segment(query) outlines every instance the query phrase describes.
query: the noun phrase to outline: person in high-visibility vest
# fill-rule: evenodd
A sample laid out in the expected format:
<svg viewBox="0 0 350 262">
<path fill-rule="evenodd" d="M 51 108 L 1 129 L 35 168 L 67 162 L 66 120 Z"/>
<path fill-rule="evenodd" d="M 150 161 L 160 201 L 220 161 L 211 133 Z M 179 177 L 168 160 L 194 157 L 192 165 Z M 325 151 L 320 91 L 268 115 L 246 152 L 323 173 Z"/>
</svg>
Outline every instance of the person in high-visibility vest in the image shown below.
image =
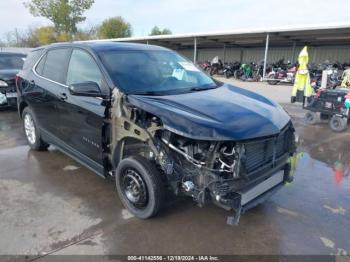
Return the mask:
<svg viewBox="0 0 350 262">
<path fill-rule="evenodd" d="M 307 98 L 311 96 L 313 91 L 310 80 L 310 77 L 307 65 L 308 65 L 309 58 L 307 48 L 307 46 L 305 46 L 300 53 L 298 58 L 299 66 L 297 71 L 293 88 L 292 93 L 291 101 L 292 103 L 297 102 L 302 102 L 302 104 L 305 100 L 305 96 Z"/>
</svg>

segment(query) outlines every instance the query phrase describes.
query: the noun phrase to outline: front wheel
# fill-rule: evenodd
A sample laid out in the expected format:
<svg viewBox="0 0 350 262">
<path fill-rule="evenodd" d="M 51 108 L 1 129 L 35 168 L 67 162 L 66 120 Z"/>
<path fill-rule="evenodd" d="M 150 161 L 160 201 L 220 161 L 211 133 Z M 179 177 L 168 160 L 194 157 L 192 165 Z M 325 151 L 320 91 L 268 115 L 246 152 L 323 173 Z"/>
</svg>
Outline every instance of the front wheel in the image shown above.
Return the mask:
<svg viewBox="0 0 350 262">
<path fill-rule="evenodd" d="M 34 113 L 27 107 L 23 110 L 22 116 L 24 131 L 26 138 L 27 141 L 31 149 L 38 151 L 46 150 L 49 146 L 50 145 L 45 142 L 44 142 L 42 138 L 35 119 Z"/>
<path fill-rule="evenodd" d="M 348 127 L 347 118 L 344 118 L 337 116 L 334 115 L 329 122 L 329 125 L 332 130 L 336 132 L 341 132 L 345 131 Z"/>
<path fill-rule="evenodd" d="M 157 214 L 163 203 L 164 197 L 164 185 L 161 179 L 159 172 L 153 163 L 141 156 L 133 156 L 123 159 L 118 166 L 116 172 L 116 185 L 118 194 L 124 206 L 135 216 L 142 219 L 147 219 Z"/>
<path fill-rule="evenodd" d="M 277 85 L 279 81 L 275 79 L 275 75 L 273 74 L 269 76 L 268 77 L 267 83 L 271 85 Z"/>
</svg>

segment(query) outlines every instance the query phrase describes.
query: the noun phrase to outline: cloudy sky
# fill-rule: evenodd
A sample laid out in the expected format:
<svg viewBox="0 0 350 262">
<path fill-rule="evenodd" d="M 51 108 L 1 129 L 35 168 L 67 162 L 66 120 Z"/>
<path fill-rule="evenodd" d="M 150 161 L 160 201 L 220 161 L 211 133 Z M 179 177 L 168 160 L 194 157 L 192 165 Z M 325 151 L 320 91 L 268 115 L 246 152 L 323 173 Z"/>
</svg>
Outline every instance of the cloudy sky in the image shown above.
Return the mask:
<svg viewBox="0 0 350 262">
<path fill-rule="evenodd" d="M 262 0 L 164 0 L 95 0 L 94 4 L 90 10 L 86 12 L 87 20 L 79 26 L 83 28 L 98 24 L 106 18 L 121 15 L 132 24 L 134 36 L 143 36 L 148 34 L 154 25 L 170 28 L 175 33 L 183 33 L 217 31 L 223 31 L 233 29 L 269 28 L 293 25 L 302 25 L 342 23 L 350 23 L 350 0 Z M 0 0 L 0 37 L 4 37 L 5 33 L 16 28 L 21 31 L 27 28 L 42 25 L 51 23 L 43 18 L 33 18 L 23 5 L 24 0 Z"/>
</svg>

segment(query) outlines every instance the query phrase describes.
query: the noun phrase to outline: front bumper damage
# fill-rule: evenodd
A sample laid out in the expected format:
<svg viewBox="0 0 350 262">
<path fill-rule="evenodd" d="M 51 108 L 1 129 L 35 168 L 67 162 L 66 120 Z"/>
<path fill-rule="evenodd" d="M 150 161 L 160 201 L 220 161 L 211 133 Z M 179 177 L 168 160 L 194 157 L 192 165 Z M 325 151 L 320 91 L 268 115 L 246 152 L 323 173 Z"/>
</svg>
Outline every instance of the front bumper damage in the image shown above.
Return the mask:
<svg viewBox="0 0 350 262">
<path fill-rule="evenodd" d="M 0 107 L 15 106 L 16 106 L 17 102 L 17 94 L 16 89 L 14 86 L 10 85 L 11 86 L 1 87 L 0 88 Z"/>
<path fill-rule="evenodd" d="M 234 211 L 233 215 L 228 217 L 227 223 L 231 225 L 238 225 L 241 214 L 250 209 L 263 202 L 282 187 L 286 183 L 291 182 L 293 178 L 291 170 L 290 159 L 294 157 L 295 147 L 294 129 L 290 123 L 281 133 L 276 136 L 255 141 L 246 141 L 243 143 L 235 143 L 233 148 L 222 150 L 223 145 L 226 147 L 227 142 L 212 142 L 205 151 L 205 145 L 195 146 L 190 146 L 191 142 L 177 143 L 178 137 L 171 138 L 162 138 L 163 144 L 168 147 L 166 154 L 168 158 L 161 161 L 163 167 L 167 166 L 169 182 L 173 181 L 172 185 L 175 192 L 191 196 L 201 207 L 210 202 L 229 211 Z M 202 158 L 197 155 L 203 154 Z M 199 148 L 202 147 L 202 152 Z"/>
<path fill-rule="evenodd" d="M 215 204 L 228 210 L 234 211 L 234 215 L 227 217 L 227 224 L 232 225 L 238 225 L 241 215 L 250 209 L 255 207 L 260 204 L 264 202 L 268 199 L 280 189 L 288 182 L 292 182 L 293 178 L 288 170 L 290 166 L 286 166 L 285 170 L 281 170 L 271 176 L 262 182 L 252 187 L 245 189 L 236 192 L 234 197 L 228 201 L 225 199 L 224 201 L 219 198 L 215 199 Z"/>
</svg>

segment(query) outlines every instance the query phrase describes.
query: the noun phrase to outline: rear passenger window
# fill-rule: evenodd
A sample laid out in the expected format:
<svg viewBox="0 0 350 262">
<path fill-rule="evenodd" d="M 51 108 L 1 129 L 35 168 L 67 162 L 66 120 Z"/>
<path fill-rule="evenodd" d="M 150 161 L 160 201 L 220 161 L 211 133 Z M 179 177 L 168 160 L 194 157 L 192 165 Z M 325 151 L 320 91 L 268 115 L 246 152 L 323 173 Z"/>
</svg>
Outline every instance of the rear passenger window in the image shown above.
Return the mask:
<svg viewBox="0 0 350 262">
<path fill-rule="evenodd" d="M 43 71 L 46 59 L 46 56 L 47 55 L 43 56 L 39 63 L 37 65 L 35 69 L 35 70 L 39 75 L 43 75 Z"/>
<path fill-rule="evenodd" d="M 42 76 L 49 79 L 62 84 L 65 84 L 66 80 L 66 76 L 67 66 L 69 60 L 70 52 L 71 54 L 71 49 L 66 48 L 64 49 L 55 49 L 48 51 L 47 56 L 46 54 L 45 64 L 43 65 Z"/>
<path fill-rule="evenodd" d="M 23 68 L 24 70 L 31 69 L 34 65 L 39 59 L 42 54 L 43 50 L 44 49 L 39 49 L 37 50 L 31 51 L 26 58 L 25 62 L 24 60 Z"/>
<path fill-rule="evenodd" d="M 86 52 L 82 50 L 77 49 L 73 50 L 71 58 L 68 69 L 67 78 L 67 85 L 85 82 L 89 81 L 96 82 L 100 87 L 102 80 L 102 74 L 98 66 L 92 56 Z"/>
</svg>

